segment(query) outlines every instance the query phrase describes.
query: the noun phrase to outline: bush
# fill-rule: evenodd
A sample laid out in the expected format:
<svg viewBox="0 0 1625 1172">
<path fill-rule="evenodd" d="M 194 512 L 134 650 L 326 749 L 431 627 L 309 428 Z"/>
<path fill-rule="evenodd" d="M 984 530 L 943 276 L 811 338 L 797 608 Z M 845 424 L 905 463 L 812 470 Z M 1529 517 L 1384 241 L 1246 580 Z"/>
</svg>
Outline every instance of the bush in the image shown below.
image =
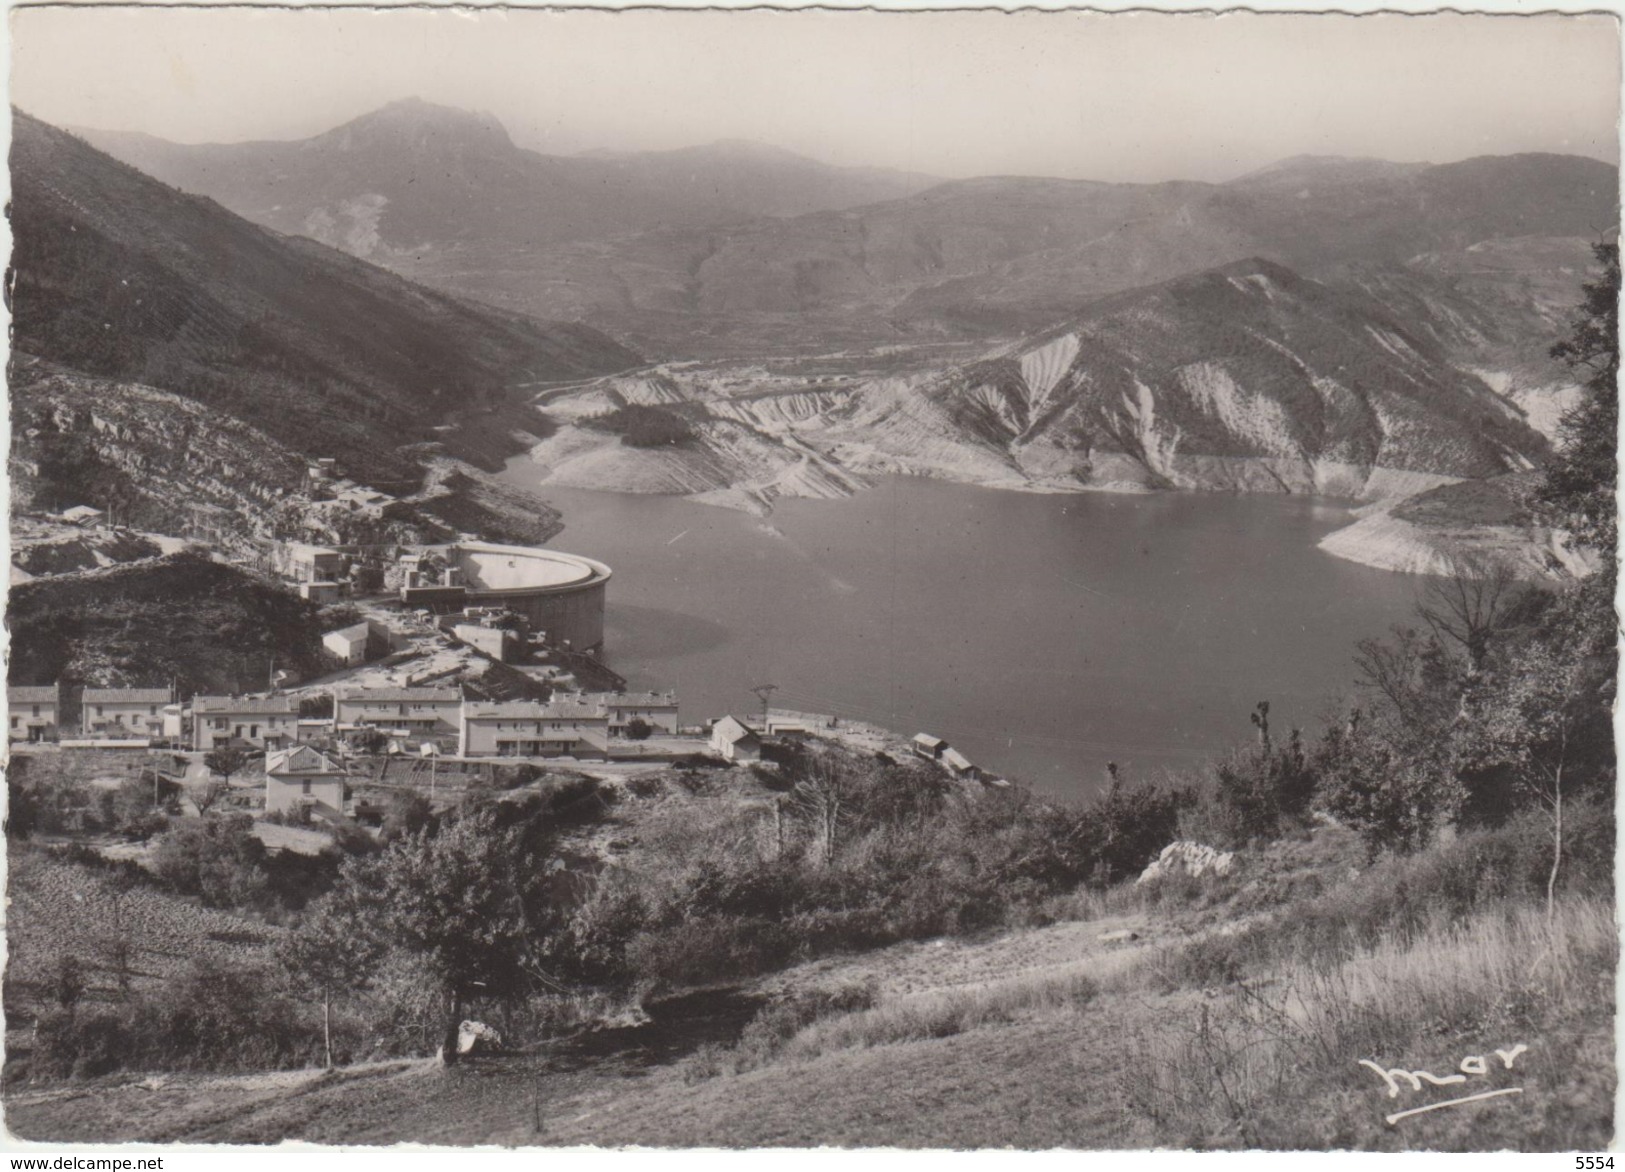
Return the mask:
<svg viewBox="0 0 1625 1172">
<path fill-rule="evenodd" d="M 293 1004 L 281 995 L 265 970 L 208 964 L 167 982 L 158 992 L 134 998 L 115 1009 L 102 1009 L 89 1013 L 67 1009 L 50 1010 L 39 1018 L 30 1069 L 35 1078 L 91 1078 L 121 1069 L 226 1071 L 285 1068 L 311 1060 L 310 1030 L 300 1023 Z"/>
<path fill-rule="evenodd" d="M 253 821 L 247 814 L 235 813 L 184 821 L 170 830 L 160 841 L 153 856 L 153 869 L 162 881 L 180 893 L 199 896 L 207 907 L 244 907 L 258 900 L 266 888 L 265 847 L 253 833 Z"/>
<path fill-rule="evenodd" d="M 627 788 L 635 797 L 643 799 L 652 799 L 662 796 L 666 789 L 665 781 L 659 776 L 644 775 L 631 777 L 627 783 Z"/>
<path fill-rule="evenodd" d="M 636 741 L 647 740 L 655 731 L 653 726 L 641 718 L 634 717 L 627 725 L 625 734 L 628 739 Z"/>
</svg>

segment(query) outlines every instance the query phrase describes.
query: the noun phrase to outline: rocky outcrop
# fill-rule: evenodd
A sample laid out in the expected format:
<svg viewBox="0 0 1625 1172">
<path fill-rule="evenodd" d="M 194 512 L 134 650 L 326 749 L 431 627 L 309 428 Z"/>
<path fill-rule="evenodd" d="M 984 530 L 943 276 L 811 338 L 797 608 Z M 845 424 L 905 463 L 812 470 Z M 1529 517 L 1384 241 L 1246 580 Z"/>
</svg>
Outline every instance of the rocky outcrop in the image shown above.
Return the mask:
<svg viewBox="0 0 1625 1172">
<path fill-rule="evenodd" d="M 1175 874 L 1184 874 L 1198 878 L 1207 875 L 1218 877 L 1228 876 L 1236 866 L 1236 858 L 1233 852 L 1221 852 L 1214 848 L 1190 841 L 1178 841 L 1165 847 L 1156 860 L 1147 866 L 1135 883 L 1143 884 Z"/>
<path fill-rule="evenodd" d="M 502 1050 L 502 1037 L 496 1029 L 478 1021 L 464 1020 L 459 1026 L 456 1050 L 459 1055 L 468 1055 L 494 1052 Z"/>
</svg>

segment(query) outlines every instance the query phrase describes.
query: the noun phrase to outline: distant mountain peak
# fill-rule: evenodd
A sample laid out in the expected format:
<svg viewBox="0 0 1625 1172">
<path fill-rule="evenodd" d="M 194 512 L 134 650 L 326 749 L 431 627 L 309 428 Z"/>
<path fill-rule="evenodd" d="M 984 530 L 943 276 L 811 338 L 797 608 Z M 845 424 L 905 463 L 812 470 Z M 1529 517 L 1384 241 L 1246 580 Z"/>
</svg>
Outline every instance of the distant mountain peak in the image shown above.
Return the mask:
<svg viewBox="0 0 1625 1172">
<path fill-rule="evenodd" d="M 317 137 L 312 142 L 353 148 L 374 143 L 392 145 L 406 144 L 418 149 L 449 145 L 476 146 L 494 150 L 511 151 L 516 149 L 502 123 L 493 114 L 432 103 L 415 95 L 393 101 Z"/>
</svg>

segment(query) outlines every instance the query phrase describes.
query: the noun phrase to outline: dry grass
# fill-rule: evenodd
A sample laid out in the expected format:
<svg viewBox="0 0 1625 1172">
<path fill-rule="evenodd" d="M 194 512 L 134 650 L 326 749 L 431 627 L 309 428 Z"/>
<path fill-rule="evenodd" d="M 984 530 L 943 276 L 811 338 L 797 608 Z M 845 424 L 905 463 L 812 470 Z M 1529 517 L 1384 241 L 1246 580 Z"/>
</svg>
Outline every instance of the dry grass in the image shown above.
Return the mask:
<svg viewBox="0 0 1625 1172">
<path fill-rule="evenodd" d="M 1609 1140 L 1614 1076 L 1612 1062 L 1612 986 L 1619 946 L 1611 908 L 1599 900 L 1578 898 L 1562 903 L 1549 924 L 1540 908 L 1495 906 L 1465 921 L 1435 925 L 1407 939 L 1389 938 L 1341 963 L 1289 963 L 1262 978 L 1211 991 L 1197 1008 L 1139 1032 L 1132 1048 L 1139 1054 L 1125 1081 L 1125 1106 L 1151 1120 L 1169 1141 L 1195 1147 L 1429 1147 L 1475 1149 L 1496 1145 L 1544 1150 L 1557 1135 L 1559 1147 L 1603 1147 Z M 1465 1083 L 1390 1096 L 1379 1073 L 1360 1066 L 1363 1060 L 1450 1076 L 1469 1055 L 1490 1055 L 1484 1073 L 1470 1073 Z M 1524 1086 L 1518 1102 L 1492 1101 L 1387 1124 L 1386 1113 L 1515 1084 Z M 1519 1044 L 1530 1047 L 1511 1072 L 1492 1052 Z"/>
<path fill-rule="evenodd" d="M 943 989 L 891 999 L 874 1008 L 816 1022 L 797 1035 L 783 1051 L 787 1058 L 810 1058 L 834 1051 L 953 1036 L 988 1025 L 1007 1024 L 1036 1011 L 1082 1008 L 1097 996 L 1103 972 L 1127 967 L 1133 962 L 1127 953 L 1106 955 L 1059 972 L 1046 972 L 985 985 Z"/>
</svg>

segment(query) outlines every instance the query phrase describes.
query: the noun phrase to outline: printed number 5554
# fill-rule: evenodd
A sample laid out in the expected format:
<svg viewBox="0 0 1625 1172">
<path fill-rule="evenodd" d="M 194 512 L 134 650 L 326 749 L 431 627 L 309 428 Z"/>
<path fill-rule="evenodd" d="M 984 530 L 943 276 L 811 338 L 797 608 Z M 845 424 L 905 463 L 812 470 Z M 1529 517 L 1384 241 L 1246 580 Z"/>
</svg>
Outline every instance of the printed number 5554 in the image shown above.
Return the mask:
<svg viewBox="0 0 1625 1172">
<path fill-rule="evenodd" d="M 1612 1156 L 1576 1156 L 1576 1172 L 1599 1172 L 1599 1170 L 1606 1170 L 1610 1172 L 1614 1169 L 1614 1160 Z"/>
</svg>

